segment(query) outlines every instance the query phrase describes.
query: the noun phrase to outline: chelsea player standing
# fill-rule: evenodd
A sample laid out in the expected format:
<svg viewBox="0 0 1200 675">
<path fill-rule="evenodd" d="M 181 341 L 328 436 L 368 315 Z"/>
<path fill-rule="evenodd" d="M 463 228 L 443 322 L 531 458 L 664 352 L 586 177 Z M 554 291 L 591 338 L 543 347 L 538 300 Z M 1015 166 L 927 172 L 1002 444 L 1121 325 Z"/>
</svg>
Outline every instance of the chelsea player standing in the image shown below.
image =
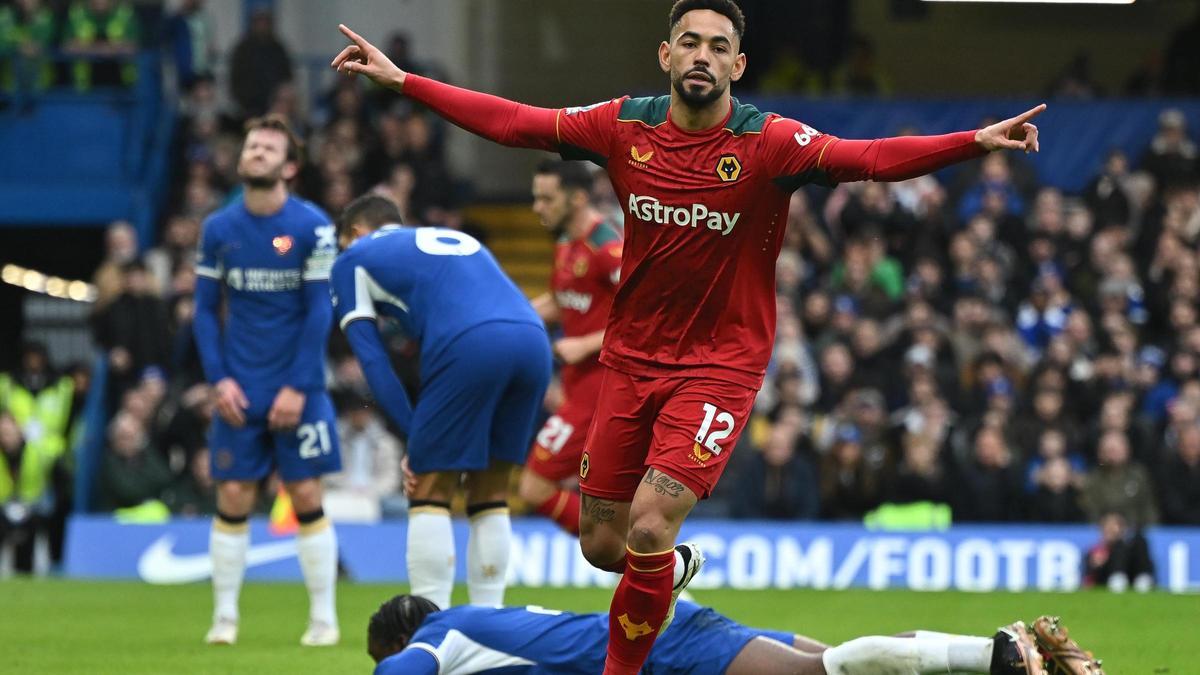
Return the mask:
<svg viewBox="0 0 1200 675">
<path fill-rule="evenodd" d="M 328 295 L 328 275 L 337 251 L 334 225 L 318 207 L 289 194 L 285 183 L 297 174 L 302 147 L 284 119 L 274 115 L 250 120 L 237 168 L 244 185 L 244 197 L 210 216 L 204 226 L 197 265 L 195 336 L 207 379 L 214 385 L 217 413 L 209 432 L 213 476 L 218 482 L 218 503 L 210 540 L 215 604 L 213 625 L 205 639 L 210 644 L 234 644 L 237 638 L 239 597 L 249 542 L 248 519 L 259 481 L 277 467 L 299 520 L 298 555 L 310 600 L 310 620 L 300 643 L 309 646 L 334 645 L 340 639 L 335 608 L 337 545 L 335 533 L 323 513 L 320 475 L 341 469 L 334 410 L 324 385 L 324 354 L 332 316 Z M 219 317 L 223 289 L 227 313 L 223 329 Z"/>
<path fill-rule="evenodd" d="M 412 593 L 448 609 L 455 570 L 450 501 L 466 474 L 465 484 L 470 530 L 467 552 L 467 579 L 471 604 L 502 605 L 512 536 L 507 503 L 512 466 L 523 463 L 550 375 L 551 359 L 547 335 L 541 319 L 487 250 L 471 236 L 450 229 L 401 227 L 397 205 L 378 195 L 366 195 L 348 205 L 338 222 L 340 243 L 346 248 L 332 268 L 333 308 L 379 404 L 408 437 L 409 466 L 417 479 L 411 494 L 406 558 Z M 414 408 L 391 365 L 375 321 L 379 314 L 395 319 L 420 346 L 421 392 Z"/>
</svg>

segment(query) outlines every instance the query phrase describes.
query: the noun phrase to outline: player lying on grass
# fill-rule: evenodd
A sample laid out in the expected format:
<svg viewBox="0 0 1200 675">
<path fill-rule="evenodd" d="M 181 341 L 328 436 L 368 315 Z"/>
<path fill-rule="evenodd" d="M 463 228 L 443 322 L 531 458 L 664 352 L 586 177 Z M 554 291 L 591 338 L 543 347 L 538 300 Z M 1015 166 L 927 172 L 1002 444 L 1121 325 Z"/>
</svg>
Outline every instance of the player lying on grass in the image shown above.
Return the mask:
<svg viewBox="0 0 1200 675">
<path fill-rule="evenodd" d="M 847 675 L 858 674 L 911 675 L 939 673 L 987 673 L 993 675 L 1103 675 L 1098 664 L 1069 638 L 1056 619 L 1040 617 L 1031 630 L 1020 620 L 1000 629 L 990 638 L 919 631 L 896 637 L 866 636 L 832 647 L 799 634 L 746 627 L 708 608 L 680 600 L 672 627 L 656 641 L 644 665 L 644 673 L 708 675 Z M 465 606 L 442 611 L 421 597 L 399 594 L 383 604 L 368 622 L 368 651 L 377 664 L 375 675 L 456 675 L 472 673 L 536 674 L 541 673 L 593 675 L 603 668 L 606 649 L 608 614 L 577 614 L 535 607 L 496 608 Z"/>
</svg>

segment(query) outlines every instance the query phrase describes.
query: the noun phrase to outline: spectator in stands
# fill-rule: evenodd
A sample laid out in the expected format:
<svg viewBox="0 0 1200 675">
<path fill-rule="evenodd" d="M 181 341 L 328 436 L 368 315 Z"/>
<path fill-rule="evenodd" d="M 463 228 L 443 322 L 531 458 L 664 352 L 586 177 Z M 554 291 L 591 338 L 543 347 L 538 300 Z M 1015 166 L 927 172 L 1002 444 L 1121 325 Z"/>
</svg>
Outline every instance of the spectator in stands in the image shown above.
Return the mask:
<svg viewBox="0 0 1200 675">
<path fill-rule="evenodd" d="M 832 342 L 821 352 L 820 363 L 820 393 L 814 407 L 817 412 L 832 412 L 842 401 L 854 385 L 855 364 L 849 348 L 843 342 Z"/>
<path fill-rule="evenodd" d="M 173 514 L 188 516 L 203 516 L 216 514 L 216 496 L 215 483 L 211 474 L 211 456 L 208 447 L 200 447 L 188 458 L 186 471 L 169 486 L 164 489 L 163 500 Z"/>
<path fill-rule="evenodd" d="M 1098 466 L 1086 478 L 1082 491 L 1082 506 L 1091 521 L 1098 522 L 1103 513 L 1118 512 L 1136 529 L 1155 524 L 1158 520 L 1157 505 L 1149 474 L 1141 464 L 1130 459 L 1129 441 L 1125 435 L 1116 431 L 1109 431 L 1101 437 L 1098 452 Z"/>
<path fill-rule="evenodd" d="M 11 5 L 0 6 L 0 89 L 18 95 L 17 108 L 23 108 L 28 105 L 30 93 L 48 88 L 54 81 L 54 69 L 50 54 L 54 48 L 55 22 L 53 11 L 40 0 L 19 0 Z"/>
<path fill-rule="evenodd" d="M 984 157 L 978 182 L 970 187 L 961 198 L 958 209 L 959 218 L 964 222 L 969 221 L 972 216 L 987 209 L 992 217 L 1007 214 L 1017 216 L 1024 214 L 1024 202 L 1016 186 L 1013 182 L 1008 161 L 1004 156 L 993 153 Z M 994 200 L 999 206 L 988 204 L 989 199 Z"/>
<path fill-rule="evenodd" d="M 183 267 L 190 267 L 199 241 L 200 223 L 197 219 L 181 214 L 177 214 L 169 218 L 160 244 L 147 252 L 144 258 L 145 265 L 154 282 L 155 287 L 168 290 L 172 287 L 176 271 Z"/>
<path fill-rule="evenodd" d="M 939 457 L 939 441 L 934 437 L 919 433 L 905 433 L 902 443 L 903 451 L 900 464 L 884 483 L 883 494 L 883 502 L 901 504 L 918 502 L 949 503 L 951 493 L 949 479 Z"/>
<path fill-rule="evenodd" d="M 378 412 L 367 399 L 352 395 L 340 402 L 345 411 L 338 423 L 343 459 L 342 471 L 324 477 L 326 508 L 341 512 L 343 518 L 361 520 L 364 516 L 392 518 L 401 517 L 407 513 L 408 503 L 402 492 L 400 466 L 402 451 L 400 441 L 387 430 Z M 339 513 L 330 513 L 335 519 Z"/>
<path fill-rule="evenodd" d="M 138 382 L 147 367 L 165 369 L 170 362 L 168 329 L 170 324 L 166 306 L 153 287 L 153 282 L 142 263 L 136 261 L 125 265 L 122 291 L 111 304 L 92 318 L 94 335 L 97 342 L 108 354 L 112 385 L 111 391 L 117 398 L 127 389 Z"/>
<path fill-rule="evenodd" d="M 1110 225 L 1128 226 L 1131 216 L 1131 205 L 1126 190 L 1128 179 L 1128 160 L 1123 151 L 1115 149 L 1109 153 L 1101 173 L 1088 184 L 1083 193 L 1084 200 L 1094 217 L 1097 227 L 1102 228 Z"/>
<path fill-rule="evenodd" d="M 72 82 L 77 90 L 84 91 L 96 86 L 130 86 L 137 80 L 137 65 L 132 59 L 139 47 L 140 25 L 132 4 L 127 0 L 75 0 L 68 8 L 62 39 L 62 49 L 65 53 L 81 57 L 71 65 Z"/>
<path fill-rule="evenodd" d="M 11 546 L 14 552 L 14 567 L 18 572 L 32 573 L 34 564 L 34 542 L 37 532 L 46 530 L 47 521 L 54 510 L 52 486 L 52 475 L 55 470 L 56 458 L 37 446 L 27 442 L 16 419 L 9 411 L 0 408 L 0 549 Z"/>
<path fill-rule="evenodd" d="M 1145 538 L 1139 531 L 1131 527 L 1120 513 L 1114 511 L 1103 514 L 1099 521 L 1102 537 L 1101 541 L 1089 550 L 1085 560 L 1083 585 L 1087 587 L 1106 586 L 1113 592 L 1123 592 L 1129 587 L 1131 579 L 1135 589 L 1140 592 L 1149 591 L 1154 585 L 1154 564 Z"/>
<path fill-rule="evenodd" d="M 1078 476 L 1066 458 L 1059 456 L 1046 461 L 1035 474 L 1036 489 L 1029 500 L 1028 520 L 1041 523 L 1076 523 L 1084 521 L 1084 513 L 1079 505 L 1080 495 L 1076 486 Z"/>
<path fill-rule="evenodd" d="M 960 468 L 955 483 L 955 493 L 952 498 L 954 521 L 959 522 L 997 522 L 1021 520 L 1024 516 L 1022 508 L 1021 477 L 1005 439 L 999 428 L 992 426 L 984 426 L 975 433 L 973 457 Z"/>
<path fill-rule="evenodd" d="M 279 85 L 293 80 L 293 65 L 287 49 L 275 34 L 273 14 L 267 6 L 259 5 L 253 11 L 250 18 L 249 30 L 235 46 L 230 59 L 230 82 L 231 94 L 243 117 L 260 116 L 266 111 Z"/>
<path fill-rule="evenodd" d="M 1196 175 L 1197 147 L 1187 134 L 1186 119 L 1180 109 L 1168 108 L 1160 113 L 1158 130 L 1141 161 L 1141 167 L 1154 177 L 1160 190 L 1193 180 Z"/>
<path fill-rule="evenodd" d="M 1161 473 L 1162 511 L 1164 524 L 1200 526 L 1200 427 L 1193 422 L 1179 429 L 1172 453 L 1167 457 L 1165 467 Z"/>
<path fill-rule="evenodd" d="M 190 89 L 197 78 L 211 76 L 217 58 L 215 26 L 212 16 L 204 7 L 205 0 L 183 0 L 178 11 L 167 20 L 166 31 L 167 46 L 173 57 L 179 84 L 182 89 Z"/>
<path fill-rule="evenodd" d="M 18 369 L 11 373 L 0 373 L 0 409 L 13 415 L 27 442 L 36 448 L 40 455 L 47 457 L 53 462 L 67 454 L 67 443 L 75 393 L 74 382 L 70 376 L 56 373 L 49 360 L 49 355 L 45 345 L 37 342 L 28 342 L 22 345 Z"/>
<path fill-rule="evenodd" d="M 97 295 L 93 308 L 93 312 L 100 312 L 110 304 L 121 293 L 124 282 L 123 268 L 138 258 L 138 245 L 137 234 L 132 225 L 126 221 L 118 220 L 109 225 L 105 234 L 105 255 L 93 276 L 93 282 L 97 290 Z"/>
<path fill-rule="evenodd" d="M 825 455 L 820 471 L 819 485 L 821 518 L 828 520 L 861 520 L 866 513 L 879 503 L 879 477 L 867 464 L 862 445 L 862 433 L 851 424 L 840 424 L 835 432 L 834 443 Z"/>
<path fill-rule="evenodd" d="M 797 452 L 804 415 L 798 407 L 791 407 L 786 410 L 772 426 L 761 450 L 748 448 L 750 456 L 739 474 L 738 498 L 732 503 L 732 515 L 737 518 L 748 518 L 790 520 L 811 520 L 816 518 L 819 511 L 816 476 L 811 465 L 805 457 Z"/>
<path fill-rule="evenodd" d="M 130 508 L 161 498 L 165 489 L 171 484 L 173 476 L 158 450 L 151 447 L 145 426 L 132 413 L 121 411 L 113 418 L 108 431 L 108 449 L 104 458 L 101 485 L 101 501 L 103 509 Z"/>
</svg>

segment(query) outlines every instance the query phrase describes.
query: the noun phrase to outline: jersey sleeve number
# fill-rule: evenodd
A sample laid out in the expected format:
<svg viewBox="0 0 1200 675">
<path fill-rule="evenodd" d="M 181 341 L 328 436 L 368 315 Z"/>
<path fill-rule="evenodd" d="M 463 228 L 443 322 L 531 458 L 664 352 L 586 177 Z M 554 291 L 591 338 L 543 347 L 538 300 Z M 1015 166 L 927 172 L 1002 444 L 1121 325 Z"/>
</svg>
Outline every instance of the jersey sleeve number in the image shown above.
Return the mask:
<svg viewBox="0 0 1200 675">
<path fill-rule="evenodd" d="M 716 455 L 723 451 L 718 442 L 728 438 L 732 433 L 735 427 L 734 417 L 728 412 L 720 411 L 713 405 L 709 403 L 703 403 L 705 418 L 695 437 L 695 441 L 703 445 Z M 725 426 L 723 429 L 711 429 L 714 421 Z"/>
<path fill-rule="evenodd" d="M 438 228 L 418 228 L 415 235 L 415 243 L 418 249 L 429 255 L 437 255 L 468 256 L 477 253 L 482 247 L 479 241 L 464 233 L 453 230 Z"/>
<path fill-rule="evenodd" d="M 565 444 L 570 438 L 574 430 L 573 425 L 566 423 L 558 414 L 549 418 L 538 435 L 536 440 L 537 444 L 555 454 L 561 451 Z"/>
<path fill-rule="evenodd" d="M 803 147 L 809 144 L 813 138 L 820 134 L 819 132 L 810 126 L 805 124 L 801 124 L 804 133 L 797 132 L 794 134 L 794 138 L 799 145 Z"/>
<path fill-rule="evenodd" d="M 301 425 L 298 429 L 297 434 L 300 439 L 299 453 L 300 459 L 312 459 L 324 454 L 329 454 L 332 449 L 332 444 L 327 421 L 319 421 L 319 422 Z"/>
</svg>

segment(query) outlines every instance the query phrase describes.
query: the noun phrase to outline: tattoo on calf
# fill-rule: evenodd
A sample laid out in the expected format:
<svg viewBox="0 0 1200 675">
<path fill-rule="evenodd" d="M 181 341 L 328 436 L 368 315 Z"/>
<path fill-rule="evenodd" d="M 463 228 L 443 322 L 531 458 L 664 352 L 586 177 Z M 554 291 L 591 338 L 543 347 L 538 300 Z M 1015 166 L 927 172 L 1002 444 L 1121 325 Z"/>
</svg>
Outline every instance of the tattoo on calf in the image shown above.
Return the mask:
<svg viewBox="0 0 1200 675">
<path fill-rule="evenodd" d="M 615 519 L 616 513 L 614 502 L 604 500 L 596 499 L 587 495 L 582 495 L 582 502 L 583 510 L 593 523 L 598 523 L 611 522 Z"/>
<path fill-rule="evenodd" d="M 643 483 L 652 486 L 657 494 L 677 498 L 683 493 L 685 486 L 680 482 L 672 478 L 666 474 L 649 467 L 643 479 Z"/>
</svg>

